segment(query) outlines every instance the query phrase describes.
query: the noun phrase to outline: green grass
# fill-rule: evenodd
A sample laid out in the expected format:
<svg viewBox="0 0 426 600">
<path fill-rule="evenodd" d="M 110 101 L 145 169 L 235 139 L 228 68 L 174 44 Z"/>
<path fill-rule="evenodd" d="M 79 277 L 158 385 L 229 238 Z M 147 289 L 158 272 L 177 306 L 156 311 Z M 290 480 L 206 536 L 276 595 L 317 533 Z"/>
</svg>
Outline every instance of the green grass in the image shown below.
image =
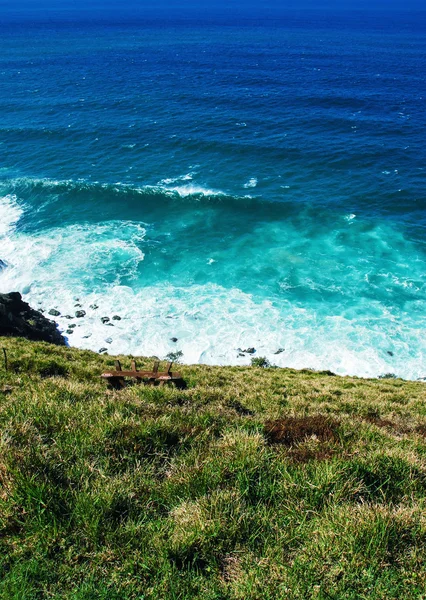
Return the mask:
<svg viewBox="0 0 426 600">
<path fill-rule="evenodd" d="M 0 344 L 8 349 L 9 372 L 0 365 L 0 598 L 10 600 L 57 598 L 73 600 L 169 600 L 415 599 L 426 598 L 426 384 L 395 379 L 369 380 L 291 369 L 180 366 L 189 388 L 130 386 L 121 391 L 108 390 L 98 374 L 115 363 L 109 356 L 3 337 Z M 140 366 L 150 367 L 152 359 L 139 359 Z M 130 365 L 130 358 L 121 357 L 123 365 Z"/>
</svg>

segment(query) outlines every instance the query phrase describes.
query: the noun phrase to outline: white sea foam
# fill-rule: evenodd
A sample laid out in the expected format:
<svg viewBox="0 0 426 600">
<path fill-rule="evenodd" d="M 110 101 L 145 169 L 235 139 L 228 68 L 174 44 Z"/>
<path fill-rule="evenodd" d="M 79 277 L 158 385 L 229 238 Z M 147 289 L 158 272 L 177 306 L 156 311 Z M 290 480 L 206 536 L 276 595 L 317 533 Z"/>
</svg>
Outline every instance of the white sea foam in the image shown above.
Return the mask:
<svg viewBox="0 0 426 600">
<path fill-rule="evenodd" d="M 403 342 L 393 344 L 393 356 L 381 354 L 376 349 L 390 343 L 379 321 L 373 326 L 337 315 L 320 316 L 311 311 L 292 307 L 289 303 L 280 311 L 268 301 L 257 302 L 249 295 L 237 289 L 228 289 L 212 284 L 182 288 L 166 285 L 148 286 L 137 292 L 126 286 L 110 286 L 104 290 L 78 297 L 86 313 L 85 318 L 72 320 L 77 326 L 69 336 L 70 344 L 97 351 L 104 346 L 112 354 L 156 355 L 163 358 L 171 351 L 182 350 L 185 363 L 250 365 L 251 355 L 239 356 L 239 348 L 256 347 L 256 356 L 264 356 L 277 366 L 297 368 L 329 369 L 340 374 L 354 374 L 367 377 L 374 377 L 381 373 L 394 372 L 408 378 L 420 377 L 419 364 L 424 364 L 425 350 L 412 354 Z M 70 288 L 58 284 L 55 290 L 46 290 L 41 294 L 29 294 L 29 299 L 41 298 L 44 308 L 56 306 L 65 314 L 75 312 L 75 296 Z M 101 316 L 120 315 L 121 321 L 112 320 L 113 327 L 101 323 Z M 65 332 L 71 321 L 59 316 L 60 329 Z M 276 351 L 283 346 L 285 351 L 276 356 Z M 99 306 L 97 310 L 89 309 L 92 304 Z M 177 344 L 171 341 L 172 336 L 178 338 Z"/>
<path fill-rule="evenodd" d="M 186 197 L 194 195 L 211 196 L 217 196 L 224 195 L 223 191 L 208 188 L 195 184 L 188 184 L 186 185 L 180 185 L 170 186 L 164 189 L 178 193 L 182 197 Z"/>
<path fill-rule="evenodd" d="M 351 222 L 356 218 L 356 215 L 354 214 L 348 214 L 350 215 L 346 215 L 345 218 L 346 221 Z"/>
<path fill-rule="evenodd" d="M 192 195 L 197 196 L 210 196 L 225 195 L 222 191 L 205 187 L 196 183 L 186 183 L 188 182 L 192 182 L 196 172 L 192 171 L 186 174 L 171 178 L 164 178 L 158 184 L 163 191 L 170 192 L 176 192 L 182 197 L 187 197 Z M 151 186 L 147 186 L 142 189 L 156 189 Z"/>
<path fill-rule="evenodd" d="M 347 231 L 356 246 L 347 256 L 355 257 L 358 244 L 370 255 L 373 250 L 380 255 L 392 248 L 392 261 L 379 273 L 365 255 L 360 262 L 344 262 L 344 272 L 366 265 L 358 280 L 373 289 L 386 290 L 397 286 L 412 294 L 411 306 L 404 307 L 404 313 L 365 294 L 351 304 L 352 292 L 345 296 L 345 286 L 349 281 L 330 258 L 341 246 L 331 246 L 333 238 L 328 231 L 318 233 L 312 229 L 309 243 L 318 245 L 314 263 L 305 253 L 306 241 L 300 239 L 299 229 L 288 222 L 260 223 L 244 237 L 240 235 L 236 244 L 223 250 L 209 246 L 204 256 L 193 257 L 224 281 L 227 265 L 238 262 L 238 268 L 249 274 L 258 254 L 252 243 L 253 239 L 266 248 L 267 278 L 272 267 L 277 272 L 272 276 L 281 290 L 279 301 L 272 302 L 237 289 L 210 283 L 184 286 L 159 283 L 143 282 L 144 249 L 146 242 L 146 227 L 129 221 L 77 224 L 31 233 L 17 227 L 23 209 L 15 197 L 7 196 L 0 201 L 1 232 L 0 241 L 0 257 L 9 264 L 0 273 L 0 292 L 19 290 L 31 305 L 45 309 L 57 308 L 60 312 L 59 325 L 72 345 L 97 351 L 106 346 L 109 352 L 164 356 L 171 351 L 183 350 L 183 361 L 211 364 L 250 364 L 250 355 L 240 356 L 239 348 L 256 347 L 256 356 L 266 356 L 274 365 L 299 368 L 329 369 L 337 373 L 372 377 L 389 372 L 412 379 L 426 375 L 426 343 L 417 332 L 425 325 L 425 302 L 422 292 L 424 264 L 420 259 L 416 263 L 401 234 L 378 228 L 364 232 L 357 218 Z M 299 288 L 320 296 L 333 293 L 340 303 L 301 304 L 294 301 Z M 198 262 L 188 264 L 192 257 L 187 256 L 177 268 L 201 269 Z M 78 303 L 87 314 L 82 318 L 66 319 L 65 315 L 75 316 Z M 111 320 L 112 326 L 102 324 L 101 317 L 119 315 L 121 320 Z M 77 325 L 70 334 L 66 332 L 70 323 Z M 165 234 L 161 244 L 173 244 Z M 408 255 L 412 259 L 408 266 L 404 260 Z M 279 348 L 285 348 L 284 353 L 274 354 Z M 159 258 L 164 249 L 159 245 Z"/>
<path fill-rule="evenodd" d="M 167 178 L 163 179 L 159 182 L 160 186 L 161 184 L 165 185 L 169 185 L 173 183 L 185 181 L 191 181 L 193 178 L 194 173 L 191 172 L 184 175 L 172 178 Z"/>
<path fill-rule="evenodd" d="M 250 188 L 254 188 L 257 186 L 258 182 L 257 178 L 253 177 L 254 178 L 251 178 L 245 183 L 243 187 L 247 189 Z"/>
<path fill-rule="evenodd" d="M 0 198 L 0 236 L 4 236 L 12 230 L 16 224 L 19 220 L 23 213 L 23 208 L 18 204 L 17 199 L 15 195 L 8 195 Z"/>
<path fill-rule="evenodd" d="M 82 224 L 53 229 L 37 234 L 30 235 L 18 232 L 0 238 L 0 255 L 8 264 L 8 268 L 0 273 L 0 291 L 5 292 L 17 289 L 44 304 L 44 300 L 54 301 L 55 289 L 67 289 L 74 294 L 84 294 L 88 287 L 93 288 L 105 286 L 112 281 L 118 282 L 134 277 L 138 266 L 145 256 L 141 248 L 146 230 L 138 223 L 114 221 L 94 225 Z M 56 307 L 60 297 L 55 300 Z"/>
</svg>

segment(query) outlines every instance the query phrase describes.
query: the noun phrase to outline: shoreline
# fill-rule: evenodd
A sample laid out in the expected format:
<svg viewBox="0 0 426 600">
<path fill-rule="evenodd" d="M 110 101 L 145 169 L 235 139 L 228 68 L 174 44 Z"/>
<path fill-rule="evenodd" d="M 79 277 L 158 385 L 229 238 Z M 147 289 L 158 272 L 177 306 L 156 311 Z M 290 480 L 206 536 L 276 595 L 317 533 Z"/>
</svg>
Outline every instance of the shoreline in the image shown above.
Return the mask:
<svg viewBox="0 0 426 600">
<path fill-rule="evenodd" d="M 78 297 L 74 297 L 74 312 L 70 310 L 61 312 L 60 307 L 47 309 L 43 308 L 39 309 L 42 314 L 54 322 L 69 347 L 91 350 L 99 354 L 141 356 L 154 356 L 162 360 L 172 360 L 186 364 L 194 364 L 224 367 L 259 365 L 269 366 L 273 368 L 286 368 L 316 372 L 325 372 L 341 376 L 357 377 L 364 379 L 390 379 L 396 378 L 406 381 L 426 381 L 426 377 L 405 378 L 390 370 L 365 375 L 352 372 L 338 372 L 328 365 L 321 364 L 314 367 L 307 364 L 293 364 L 292 359 L 292 354 L 283 346 L 268 348 L 259 339 L 259 335 L 254 335 L 248 344 L 234 345 L 229 353 L 234 355 L 234 361 L 217 361 L 211 360 L 204 362 L 201 355 L 198 360 L 193 360 L 186 351 L 187 347 L 191 345 L 191 340 L 179 338 L 178 334 L 174 335 L 173 331 L 177 331 L 179 327 L 170 327 L 170 336 L 163 343 L 163 351 L 159 352 L 153 343 L 151 351 L 127 350 L 120 347 L 120 339 L 125 335 L 127 344 L 131 338 L 129 334 L 129 318 L 116 313 L 106 314 L 96 303 L 86 304 Z M 179 320 L 178 316 L 167 315 L 159 318 L 166 319 L 172 323 Z M 104 344 L 100 343 L 99 331 L 102 332 Z M 389 358 L 393 358 L 393 352 L 388 351 Z M 93 334 L 93 328 L 97 328 L 97 335 Z M 76 332 L 80 332 L 80 336 L 75 336 Z"/>
</svg>

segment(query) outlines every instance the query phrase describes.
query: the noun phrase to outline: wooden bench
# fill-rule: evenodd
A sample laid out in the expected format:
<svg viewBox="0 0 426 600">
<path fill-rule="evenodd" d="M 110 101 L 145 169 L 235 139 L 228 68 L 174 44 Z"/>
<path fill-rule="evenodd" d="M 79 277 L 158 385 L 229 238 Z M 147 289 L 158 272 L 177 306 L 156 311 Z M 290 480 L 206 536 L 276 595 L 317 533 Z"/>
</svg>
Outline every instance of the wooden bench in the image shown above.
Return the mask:
<svg viewBox="0 0 426 600">
<path fill-rule="evenodd" d="M 153 371 L 139 371 L 136 366 L 136 362 L 132 359 L 131 366 L 131 370 L 123 370 L 120 361 L 116 359 L 115 364 L 115 370 L 102 373 L 101 377 L 106 380 L 109 385 L 117 389 L 125 387 L 126 383 L 124 378 L 130 377 L 149 385 L 163 385 L 169 382 L 173 383 L 179 387 L 184 387 L 184 382 L 181 374 L 175 371 L 172 371 L 173 362 L 168 363 L 167 371 L 163 372 L 159 372 L 160 361 L 154 361 Z"/>
</svg>

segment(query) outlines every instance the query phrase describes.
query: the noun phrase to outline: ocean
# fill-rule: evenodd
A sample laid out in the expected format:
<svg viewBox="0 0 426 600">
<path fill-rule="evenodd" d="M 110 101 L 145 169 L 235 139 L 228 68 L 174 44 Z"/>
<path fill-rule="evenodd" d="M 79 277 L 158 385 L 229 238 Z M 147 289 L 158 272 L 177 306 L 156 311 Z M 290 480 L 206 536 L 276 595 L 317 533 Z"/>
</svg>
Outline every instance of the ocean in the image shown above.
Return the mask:
<svg viewBox="0 0 426 600">
<path fill-rule="evenodd" d="M 426 205 L 425 182 L 426 14 L 286 12 L 269 19 L 216 17 L 206 18 L 92 19 L 0 20 L 0 292 L 19 291 L 34 308 L 61 312 L 55 319 L 70 345 L 97 351 L 164 357 L 171 352 L 181 352 L 183 363 L 248 365 L 254 355 L 281 367 L 321 369 L 370 378 L 389 373 L 408 379 L 426 377 Z M 254 347 L 255 355 L 242 351 Z"/>
</svg>

